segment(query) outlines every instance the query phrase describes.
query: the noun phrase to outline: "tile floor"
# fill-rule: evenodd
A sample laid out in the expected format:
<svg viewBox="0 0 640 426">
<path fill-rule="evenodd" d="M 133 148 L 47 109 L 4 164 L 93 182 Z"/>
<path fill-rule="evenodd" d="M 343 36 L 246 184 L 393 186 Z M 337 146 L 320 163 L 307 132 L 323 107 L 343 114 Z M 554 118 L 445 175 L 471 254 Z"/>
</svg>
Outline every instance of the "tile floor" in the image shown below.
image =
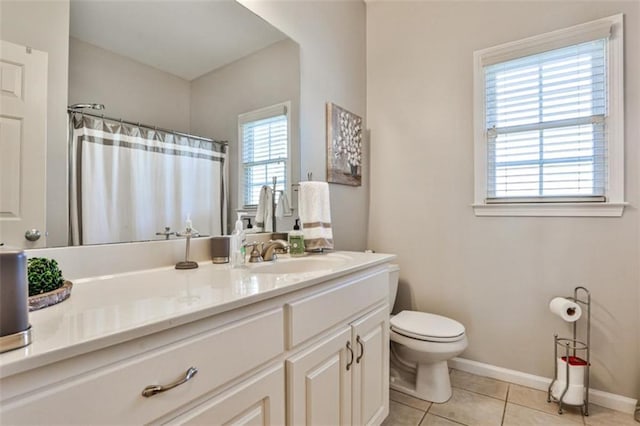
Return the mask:
<svg viewBox="0 0 640 426">
<path fill-rule="evenodd" d="M 382 426 L 401 425 L 426 426 L 457 426 L 461 425 L 474 426 L 524 426 L 535 425 L 546 426 L 569 425 L 604 426 L 640 426 L 633 418 L 633 415 L 621 413 L 591 404 L 589 416 L 583 416 L 578 408 L 567 407 L 562 415 L 557 414 L 557 405 L 546 401 L 546 392 L 475 375 L 457 370 L 451 370 L 451 379 L 453 394 L 450 400 L 442 404 L 437 404 L 420 400 L 394 390 L 390 390 L 390 413 Z"/>
</svg>

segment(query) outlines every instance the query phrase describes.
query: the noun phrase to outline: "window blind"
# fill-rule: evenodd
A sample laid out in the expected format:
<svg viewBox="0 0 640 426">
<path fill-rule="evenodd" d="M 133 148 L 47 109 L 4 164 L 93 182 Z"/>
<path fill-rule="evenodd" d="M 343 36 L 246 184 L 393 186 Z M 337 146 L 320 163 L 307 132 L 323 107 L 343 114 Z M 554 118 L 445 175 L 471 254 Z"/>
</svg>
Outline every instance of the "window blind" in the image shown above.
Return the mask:
<svg viewBox="0 0 640 426">
<path fill-rule="evenodd" d="M 607 187 L 607 141 L 606 122 L 607 100 L 607 39 L 603 38 L 503 62 L 485 66 L 485 87 L 487 147 L 487 202 L 604 201 Z"/>
<path fill-rule="evenodd" d="M 259 201 L 260 191 L 263 185 L 271 186 L 273 182 L 273 177 L 277 177 L 277 190 L 282 190 L 286 187 L 288 146 L 288 121 L 286 113 L 281 113 L 275 116 L 241 123 L 243 148 L 242 152 L 243 174 L 243 196 L 244 206 L 256 206 Z"/>
</svg>

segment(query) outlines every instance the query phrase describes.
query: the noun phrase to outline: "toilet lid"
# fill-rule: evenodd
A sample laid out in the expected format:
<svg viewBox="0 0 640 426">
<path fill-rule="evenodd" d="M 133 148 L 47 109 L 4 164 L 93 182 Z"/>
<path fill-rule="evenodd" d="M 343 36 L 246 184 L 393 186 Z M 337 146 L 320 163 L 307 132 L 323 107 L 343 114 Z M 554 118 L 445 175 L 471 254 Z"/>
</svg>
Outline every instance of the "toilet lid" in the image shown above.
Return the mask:
<svg viewBox="0 0 640 426">
<path fill-rule="evenodd" d="M 410 311 L 403 311 L 392 317 L 390 321 L 392 331 L 411 338 L 427 341 L 440 342 L 451 342 L 460 340 L 463 336 L 465 332 L 465 328 L 461 323 L 446 317 L 422 312 Z"/>
</svg>

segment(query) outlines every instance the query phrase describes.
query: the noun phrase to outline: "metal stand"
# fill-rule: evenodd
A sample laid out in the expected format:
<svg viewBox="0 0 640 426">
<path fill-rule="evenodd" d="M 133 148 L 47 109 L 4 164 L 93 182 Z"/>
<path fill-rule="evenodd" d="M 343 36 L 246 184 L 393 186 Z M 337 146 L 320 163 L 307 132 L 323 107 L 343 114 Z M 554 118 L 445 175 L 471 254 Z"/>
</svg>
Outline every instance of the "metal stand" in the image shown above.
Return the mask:
<svg viewBox="0 0 640 426">
<path fill-rule="evenodd" d="M 563 405 L 580 406 L 585 417 L 589 415 L 589 389 L 590 367 L 590 337 L 591 305 L 591 296 L 589 291 L 584 287 L 579 286 L 575 288 L 573 297 L 566 298 L 586 307 L 587 314 L 586 323 L 586 343 L 581 341 L 577 340 L 577 321 L 573 322 L 573 333 L 572 338 L 559 338 L 557 334 L 554 335 L 554 377 L 548 389 L 547 402 L 555 402 L 559 403 L 559 414 L 563 414 Z M 584 378 L 584 396 L 582 404 L 569 404 L 563 401 L 566 394 L 570 386 L 570 356 L 576 357 L 579 351 L 583 351 L 586 363 Z M 557 363 L 559 347 L 564 349 L 566 364 L 566 385 L 559 398 L 555 398 L 552 394 L 552 388 L 554 384 L 558 379 L 558 368 Z M 582 291 L 587 299 L 580 299 L 577 294 Z"/>
<path fill-rule="evenodd" d="M 187 226 L 185 234 L 186 238 L 186 245 L 185 260 L 179 262 L 175 265 L 175 269 L 194 269 L 199 267 L 198 263 L 194 261 L 189 261 L 190 251 L 190 242 L 192 235 L 192 229 Z M 177 232 L 176 235 L 181 236 Z"/>
</svg>

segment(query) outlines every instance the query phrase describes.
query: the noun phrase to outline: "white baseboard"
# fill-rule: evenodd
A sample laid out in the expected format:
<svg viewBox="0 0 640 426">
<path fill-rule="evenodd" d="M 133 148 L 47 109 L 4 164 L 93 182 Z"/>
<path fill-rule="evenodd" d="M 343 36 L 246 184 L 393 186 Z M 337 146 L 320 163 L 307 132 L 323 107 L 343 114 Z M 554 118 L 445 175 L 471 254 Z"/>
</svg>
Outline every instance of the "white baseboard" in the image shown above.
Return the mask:
<svg viewBox="0 0 640 426">
<path fill-rule="evenodd" d="M 477 375 L 496 379 L 544 391 L 547 391 L 551 382 L 550 378 L 543 377 L 479 362 L 460 358 L 454 358 L 448 362 L 450 367 L 456 369 Z M 626 413 L 633 414 L 636 408 L 637 400 L 623 396 L 590 388 L 589 397 L 590 402 L 603 407 Z"/>
</svg>

